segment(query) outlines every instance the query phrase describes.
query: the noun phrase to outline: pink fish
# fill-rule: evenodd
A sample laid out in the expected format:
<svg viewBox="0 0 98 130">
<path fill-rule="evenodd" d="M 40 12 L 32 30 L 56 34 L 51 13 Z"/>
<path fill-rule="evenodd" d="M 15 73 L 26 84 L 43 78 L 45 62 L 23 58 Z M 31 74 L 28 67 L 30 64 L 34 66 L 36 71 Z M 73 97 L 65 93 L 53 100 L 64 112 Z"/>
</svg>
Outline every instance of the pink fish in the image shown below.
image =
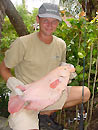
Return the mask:
<svg viewBox="0 0 98 130">
<path fill-rule="evenodd" d="M 54 103 L 59 99 L 61 95 L 63 90 L 67 91 L 67 85 L 69 81 L 70 74 L 74 72 L 75 72 L 75 68 L 68 65 L 64 66 L 60 66 L 55 69 L 45 76 L 39 80 L 30 84 L 28 84 L 23 86 L 19 86 L 17 87 L 24 91 L 22 96 L 19 96 L 19 95 L 11 97 L 8 103 L 8 111 L 12 114 L 19 111 L 19 110 L 23 108 L 25 109 L 39 111 L 50 105 Z"/>
</svg>

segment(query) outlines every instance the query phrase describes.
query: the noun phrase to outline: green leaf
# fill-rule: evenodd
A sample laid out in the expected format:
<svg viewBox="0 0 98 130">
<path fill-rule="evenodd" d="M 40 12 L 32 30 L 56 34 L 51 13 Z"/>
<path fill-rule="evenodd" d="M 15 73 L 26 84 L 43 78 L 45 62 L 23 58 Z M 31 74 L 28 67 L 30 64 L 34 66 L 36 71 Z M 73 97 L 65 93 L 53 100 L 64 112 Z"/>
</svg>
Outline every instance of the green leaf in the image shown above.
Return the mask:
<svg viewBox="0 0 98 130">
<path fill-rule="evenodd" d="M 82 58 L 86 56 L 86 53 L 81 47 L 80 50 L 78 53 L 79 58 Z"/>
<path fill-rule="evenodd" d="M 78 52 L 78 54 L 79 58 L 83 58 L 84 56 L 82 52 Z"/>
<path fill-rule="evenodd" d="M 76 71 L 78 74 L 82 72 L 83 70 L 83 66 L 78 65 L 77 67 L 76 65 Z"/>
</svg>

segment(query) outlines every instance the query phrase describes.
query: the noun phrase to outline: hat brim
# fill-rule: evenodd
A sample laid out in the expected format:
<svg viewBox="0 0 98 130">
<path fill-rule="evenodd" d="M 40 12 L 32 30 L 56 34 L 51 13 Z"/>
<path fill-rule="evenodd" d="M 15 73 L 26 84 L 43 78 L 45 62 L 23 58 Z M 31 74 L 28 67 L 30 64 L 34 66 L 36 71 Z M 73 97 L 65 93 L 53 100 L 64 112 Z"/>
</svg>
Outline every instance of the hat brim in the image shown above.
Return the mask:
<svg viewBox="0 0 98 130">
<path fill-rule="evenodd" d="M 38 14 L 39 17 L 48 18 L 54 18 L 60 21 L 62 21 L 62 18 L 59 16 L 53 14 L 49 14 L 45 13 L 47 14 Z"/>
</svg>

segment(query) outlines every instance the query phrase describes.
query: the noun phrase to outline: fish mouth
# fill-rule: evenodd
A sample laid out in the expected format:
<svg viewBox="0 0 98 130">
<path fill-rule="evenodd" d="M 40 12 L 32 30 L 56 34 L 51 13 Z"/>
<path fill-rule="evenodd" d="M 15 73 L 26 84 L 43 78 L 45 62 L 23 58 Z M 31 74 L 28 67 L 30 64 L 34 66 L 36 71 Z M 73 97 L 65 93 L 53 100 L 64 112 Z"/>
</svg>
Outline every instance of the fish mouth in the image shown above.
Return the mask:
<svg viewBox="0 0 98 130">
<path fill-rule="evenodd" d="M 30 104 L 30 101 L 26 101 L 24 104 L 25 107 Z"/>
</svg>

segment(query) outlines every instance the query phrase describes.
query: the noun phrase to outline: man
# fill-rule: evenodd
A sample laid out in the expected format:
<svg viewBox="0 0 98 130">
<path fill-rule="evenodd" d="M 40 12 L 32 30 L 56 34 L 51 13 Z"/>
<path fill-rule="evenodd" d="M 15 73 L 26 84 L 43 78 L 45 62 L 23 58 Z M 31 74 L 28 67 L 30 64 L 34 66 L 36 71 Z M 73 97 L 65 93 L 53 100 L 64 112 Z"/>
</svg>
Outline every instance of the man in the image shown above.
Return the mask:
<svg viewBox="0 0 98 130">
<path fill-rule="evenodd" d="M 66 45 L 64 41 L 57 37 L 52 35 L 52 34 L 56 29 L 59 23 L 62 19 L 61 19 L 58 6 L 54 4 L 47 3 L 43 3 L 39 9 L 38 15 L 36 18 L 38 24 L 39 22 L 39 28 L 40 28 L 39 32 L 36 32 L 16 39 L 12 44 L 10 48 L 6 51 L 4 60 L 3 61 L 0 66 L 0 73 L 1 75 L 7 83 L 7 87 L 12 91 L 11 96 L 15 95 L 22 95 L 22 91 L 16 87 L 19 85 L 27 84 L 38 80 L 42 77 L 61 64 L 61 63 L 66 61 Z M 39 123 L 38 114 L 39 112 L 32 111 L 30 110 L 23 109 L 18 112 L 10 115 L 9 119 L 9 123 L 10 127 L 14 130 L 39 130 Z M 41 115 L 50 115 L 52 110 L 58 110 L 64 108 L 70 107 L 75 105 L 81 103 L 82 99 L 82 86 L 71 86 L 73 87 L 68 87 L 68 97 L 66 97 L 66 92 L 63 93 L 61 97 L 57 102 L 41 111 Z M 89 99 L 90 95 L 89 89 L 86 87 L 84 87 L 84 102 L 85 102 Z M 11 68 L 15 68 L 15 77 L 13 77 L 10 70 Z M 55 130 L 60 130 L 59 128 L 55 128 Z M 46 129 L 49 130 L 54 130 L 52 129 L 48 128 Z"/>
</svg>

